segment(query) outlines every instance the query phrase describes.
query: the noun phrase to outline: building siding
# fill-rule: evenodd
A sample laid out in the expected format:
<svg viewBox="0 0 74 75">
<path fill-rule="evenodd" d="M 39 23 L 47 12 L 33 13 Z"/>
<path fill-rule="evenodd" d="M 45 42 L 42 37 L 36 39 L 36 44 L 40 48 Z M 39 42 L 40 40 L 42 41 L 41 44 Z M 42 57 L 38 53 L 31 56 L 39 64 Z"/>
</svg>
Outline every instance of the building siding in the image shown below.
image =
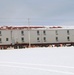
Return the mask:
<svg viewBox="0 0 74 75">
<path fill-rule="evenodd" d="M 0 45 L 9 45 L 13 44 L 11 45 L 20 44 L 29 44 L 29 42 L 32 44 L 46 44 L 61 43 L 74 43 L 74 29 L 71 29 L 67 28 L 69 29 L 65 28 L 66 29 L 60 28 L 61 29 L 55 28 L 52 29 L 48 28 L 32 28 L 29 30 L 24 28 L 22 29 L 6 29 L 2 30 L 1 28 L 0 33 Z M 5 40 L 8 39 L 7 41 Z"/>
</svg>

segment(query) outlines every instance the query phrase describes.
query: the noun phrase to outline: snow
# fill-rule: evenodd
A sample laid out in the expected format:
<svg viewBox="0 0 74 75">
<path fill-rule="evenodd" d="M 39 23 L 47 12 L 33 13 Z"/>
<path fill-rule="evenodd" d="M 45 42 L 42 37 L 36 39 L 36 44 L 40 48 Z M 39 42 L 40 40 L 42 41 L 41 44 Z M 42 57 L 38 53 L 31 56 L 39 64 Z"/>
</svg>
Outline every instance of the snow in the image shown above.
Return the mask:
<svg viewBox="0 0 74 75">
<path fill-rule="evenodd" d="M 30 48 L 20 49 L 4 50 L 0 50 L 0 75 L 74 75 L 74 47 L 51 47 L 45 48 L 46 47 L 42 48 Z"/>
</svg>

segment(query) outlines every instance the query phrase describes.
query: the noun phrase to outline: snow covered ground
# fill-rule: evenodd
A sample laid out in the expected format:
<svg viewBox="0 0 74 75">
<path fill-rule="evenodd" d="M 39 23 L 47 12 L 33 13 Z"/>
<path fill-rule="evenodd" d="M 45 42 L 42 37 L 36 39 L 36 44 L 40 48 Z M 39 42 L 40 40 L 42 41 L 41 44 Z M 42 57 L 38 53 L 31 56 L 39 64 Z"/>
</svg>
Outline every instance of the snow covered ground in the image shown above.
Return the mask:
<svg viewBox="0 0 74 75">
<path fill-rule="evenodd" d="M 34 48 L 22 49 L 6 50 L 0 50 L 0 75 L 74 75 L 74 47 L 51 47 L 53 48 L 49 47 L 51 48 Z"/>
</svg>

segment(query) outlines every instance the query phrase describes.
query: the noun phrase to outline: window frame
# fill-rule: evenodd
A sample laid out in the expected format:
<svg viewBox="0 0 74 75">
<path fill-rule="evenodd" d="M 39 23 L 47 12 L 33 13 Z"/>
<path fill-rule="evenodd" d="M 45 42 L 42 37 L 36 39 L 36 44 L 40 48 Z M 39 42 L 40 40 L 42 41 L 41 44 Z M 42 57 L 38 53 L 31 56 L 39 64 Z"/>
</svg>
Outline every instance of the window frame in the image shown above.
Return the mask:
<svg viewBox="0 0 74 75">
<path fill-rule="evenodd" d="M 0 43 L 2 43 L 2 38 L 0 38 Z"/>
<path fill-rule="evenodd" d="M 9 38 L 6 38 L 6 41 L 9 41 Z"/>
<path fill-rule="evenodd" d="M 70 41 L 70 37 L 68 36 L 67 35 L 67 40 Z"/>
<path fill-rule="evenodd" d="M 44 30 L 43 29 L 43 34 L 46 35 L 46 31 Z"/>
<path fill-rule="evenodd" d="M 68 29 L 67 32 L 68 36 L 70 33 L 70 31 Z"/>
<path fill-rule="evenodd" d="M 24 35 L 24 31 L 22 29 L 21 34 L 22 35 Z"/>
<path fill-rule="evenodd" d="M 21 37 L 21 41 L 24 42 L 24 37 Z"/>
<path fill-rule="evenodd" d="M 56 41 L 58 41 L 58 37 L 56 37 Z"/>
<path fill-rule="evenodd" d="M 37 31 L 37 35 L 40 35 L 40 33 L 38 29 Z"/>
<path fill-rule="evenodd" d="M 58 35 L 58 31 L 57 30 L 55 31 L 56 35 Z"/>
<path fill-rule="evenodd" d="M 0 31 L 0 36 L 2 36 L 2 31 Z"/>
<path fill-rule="evenodd" d="M 46 42 L 46 37 L 43 37 L 44 42 Z"/>
<path fill-rule="evenodd" d="M 40 42 L 40 38 L 38 36 L 37 38 L 37 42 Z"/>
</svg>

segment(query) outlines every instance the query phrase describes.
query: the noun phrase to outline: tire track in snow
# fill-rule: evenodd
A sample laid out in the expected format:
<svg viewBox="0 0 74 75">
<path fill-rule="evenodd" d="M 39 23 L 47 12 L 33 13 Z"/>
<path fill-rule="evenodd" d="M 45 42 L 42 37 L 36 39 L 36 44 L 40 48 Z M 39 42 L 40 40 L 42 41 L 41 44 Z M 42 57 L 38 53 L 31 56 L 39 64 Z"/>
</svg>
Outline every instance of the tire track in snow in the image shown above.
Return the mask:
<svg viewBox="0 0 74 75">
<path fill-rule="evenodd" d="M 40 64 L 36 64 L 26 63 L 22 63 L 10 62 L 0 62 L 0 64 L 12 64 L 17 65 L 21 65 L 34 66 L 40 66 L 47 67 L 45 66 L 49 67 L 53 67 L 64 68 L 73 68 L 74 70 L 74 67 L 70 66 L 65 66 L 61 65 L 63 66 L 59 65 L 52 65 Z"/>
<path fill-rule="evenodd" d="M 39 64 L 39 66 L 42 66 L 42 67 L 39 68 L 39 67 L 37 68 L 38 64 L 26 64 L 24 65 L 24 63 L 0 63 L 0 66 L 2 66 L 2 67 L 10 67 L 10 68 L 23 68 L 23 69 L 41 70 L 41 71 L 54 72 L 54 73 L 71 74 L 71 75 L 74 75 L 74 73 L 73 72 L 60 71 L 60 70 L 51 70 L 51 69 L 45 69 L 45 68 L 43 68 L 43 66 L 49 66 L 49 65 L 41 65 Z M 34 65 L 36 65 L 35 67 Z M 26 66 L 26 65 L 28 65 Z M 31 66 L 30 66 L 31 65 Z M 51 65 L 50 65 L 51 66 Z M 28 67 L 27 67 L 28 66 Z M 57 67 L 57 66 L 56 67 Z M 71 68 L 71 67 L 70 68 Z"/>
</svg>

